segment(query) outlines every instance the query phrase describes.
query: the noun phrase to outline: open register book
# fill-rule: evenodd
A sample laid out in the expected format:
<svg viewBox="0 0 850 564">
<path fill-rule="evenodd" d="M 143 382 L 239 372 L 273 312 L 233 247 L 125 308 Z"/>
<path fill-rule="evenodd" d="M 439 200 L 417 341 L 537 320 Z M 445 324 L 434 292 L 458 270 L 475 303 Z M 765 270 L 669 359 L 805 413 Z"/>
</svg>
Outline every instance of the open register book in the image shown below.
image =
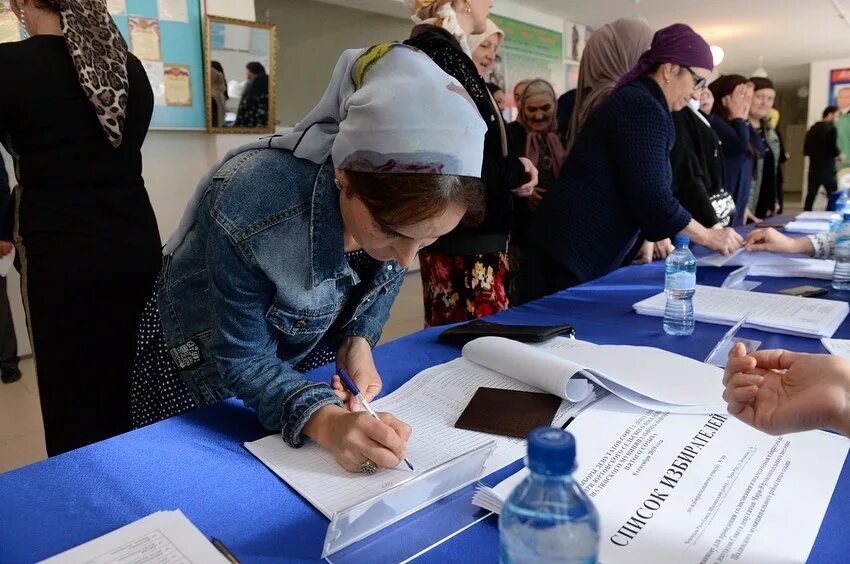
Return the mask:
<svg viewBox="0 0 850 564">
<path fill-rule="evenodd" d="M 660 350 L 641 347 L 601 346 L 559 337 L 535 347 L 495 337 L 486 337 L 467 344 L 462 357 L 421 372 L 392 393 L 371 403 L 377 411 L 390 412 L 413 428 L 413 433 L 408 444 L 408 457 L 417 469 L 414 474 L 403 465 L 371 475 L 350 473 L 342 469 L 328 452 L 311 443 L 299 449 L 287 447 L 278 434 L 245 444 L 246 448 L 327 517 L 378 495 L 450 460 L 492 441 L 496 447 L 480 475 L 486 475 L 523 457 L 526 452 L 525 440 L 454 428 L 455 423 L 479 387 L 550 392 L 564 399 L 552 424 L 559 425 L 594 399 L 593 381 L 639 405 L 670 411 L 710 413 L 721 409 L 722 371 L 718 368 Z"/>
<path fill-rule="evenodd" d="M 850 311 L 847 302 L 831 300 L 728 289 L 697 285 L 694 299 L 694 316 L 697 321 L 727 325 L 734 325 L 745 315 L 749 315 L 745 327 L 773 332 L 812 338 L 832 337 Z M 666 295 L 662 292 L 632 306 L 638 314 L 663 317 L 666 301 Z"/>
<path fill-rule="evenodd" d="M 805 562 L 814 543 L 848 453 L 848 439 L 821 430 L 776 437 L 762 433 L 724 414 L 703 416 L 660 413 L 639 409 L 611 395 L 585 409 L 568 427 L 576 439 L 578 465 L 574 475 L 597 508 L 600 518 L 600 562 L 639 563 L 650 562 L 703 563 L 730 562 L 750 563 Z M 498 514 L 511 492 L 529 473 L 525 468 L 492 488 L 480 485 L 473 498 L 473 504 Z"/>
</svg>

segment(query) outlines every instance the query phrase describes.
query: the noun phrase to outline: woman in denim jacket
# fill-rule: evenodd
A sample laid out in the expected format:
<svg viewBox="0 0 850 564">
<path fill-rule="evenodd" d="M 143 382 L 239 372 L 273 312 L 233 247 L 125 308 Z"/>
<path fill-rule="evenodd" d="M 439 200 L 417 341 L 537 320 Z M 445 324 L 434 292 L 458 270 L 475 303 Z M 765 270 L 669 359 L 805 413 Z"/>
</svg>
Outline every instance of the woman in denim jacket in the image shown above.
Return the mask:
<svg viewBox="0 0 850 564">
<path fill-rule="evenodd" d="M 165 260 L 155 296 L 143 319 L 134 374 L 133 415 L 137 427 L 235 394 L 254 410 L 265 427 L 279 432 L 291 447 L 300 447 L 308 436 L 329 450 L 345 469 L 366 471 L 395 466 L 404 456 L 410 428 L 387 413 L 378 422 L 357 408 L 335 375 L 332 384 L 309 380 L 301 373 L 334 360 L 349 372 L 368 400 L 378 395 L 382 385 L 370 351 L 378 341 L 406 269 L 420 249 L 451 230 L 463 219 L 476 220 L 484 204 L 480 179 L 485 125 L 463 88 L 421 52 L 400 44 L 381 44 L 362 51 L 346 51 L 337 64 L 331 83 L 319 104 L 290 134 L 266 139 L 233 152 L 201 182 L 177 230 L 165 247 Z"/>
</svg>

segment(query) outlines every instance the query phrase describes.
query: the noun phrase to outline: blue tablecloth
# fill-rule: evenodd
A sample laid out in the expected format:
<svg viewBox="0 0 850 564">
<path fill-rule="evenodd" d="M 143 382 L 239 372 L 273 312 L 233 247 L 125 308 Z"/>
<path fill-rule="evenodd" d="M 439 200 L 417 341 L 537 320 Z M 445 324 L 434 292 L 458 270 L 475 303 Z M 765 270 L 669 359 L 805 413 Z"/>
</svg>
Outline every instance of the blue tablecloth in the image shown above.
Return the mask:
<svg viewBox="0 0 850 564">
<path fill-rule="evenodd" d="M 108 440 L 0 476 L 0 563 L 32 562 L 71 548 L 158 510 L 179 508 L 207 535 L 222 539 L 243 562 L 265 562 L 293 559 L 316 560 L 320 557 L 327 520 L 243 448 L 242 444 L 266 435 L 252 412 L 233 399 L 213 406 Z M 631 304 L 660 292 L 663 285 L 663 266 L 659 261 L 651 265 L 627 267 L 599 280 L 500 314 L 495 320 L 508 323 L 573 324 L 579 338 L 602 344 L 652 345 L 702 360 L 729 327 L 700 323 L 689 339 L 665 336 L 660 319 L 634 314 Z M 437 328 L 417 333 L 377 348 L 374 355 L 385 382 L 384 393 L 392 391 L 421 370 L 459 356 L 459 349 L 436 343 Z M 809 560 L 813 562 L 843 562 L 850 553 L 850 537 L 845 530 L 850 518 L 850 472 L 846 464 Z M 425 561 L 443 562 L 496 561 L 498 545 L 496 521 L 490 517 L 423 555 Z M 782 347 L 805 352 L 826 352 L 818 340 L 779 335 L 744 329 L 739 335 L 763 341 L 762 348 Z M 760 279 L 764 284 L 755 291 L 771 291 L 803 283 L 828 287 L 828 282 L 797 279 Z M 697 275 L 700 284 L 718 285 L 732 269 L 701 268 Z M 492 484 L 518 468 L 518 463 L 485 479 Z M 845 322 L 835 336 L 850 338 L 850 322 Z M 329 366 L 315 371 L 316 377 L 329 378 Z M 830 290 L 827 298 L 847 300 L 848 296 Z"/>
</svg>

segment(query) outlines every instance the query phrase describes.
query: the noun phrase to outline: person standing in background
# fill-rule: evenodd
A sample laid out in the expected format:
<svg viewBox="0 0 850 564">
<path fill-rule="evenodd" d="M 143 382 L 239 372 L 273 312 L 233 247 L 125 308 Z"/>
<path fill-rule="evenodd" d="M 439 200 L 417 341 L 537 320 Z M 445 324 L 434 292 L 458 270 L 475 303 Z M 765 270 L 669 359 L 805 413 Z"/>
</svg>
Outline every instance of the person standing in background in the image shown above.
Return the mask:
<svg viewBox="0 0 850 564">
<path fill-rule="evenodd" d="M 715 102 L 711 91 L 707 88 L 701 92 L 699 101 L 693 100 L 689 107 L 673 113 L 673 119 L 676 131 L 676 139 L 671 156 L 671 163 L 673 171 L 672 191 L 683 206 L 706 228 L 730 226 L 735 210 L 734 199 L 724 190 L 724 161 L 720 141 L 709 122 L 708 117 Z"/>
<path fill-rule="evenodd" d="M 212 92 L 210 93 L 212 105 L 211 120 L 213 127 L 223 127 L 225 123 L 226 103 L 229 97 L 227 91 L 227 82 L 222 65 L 217 61 L 211 61 L 210 66 L 211 88 Z"/>
<path fill-rule="evenodd" d="M 7 277 L 3 275 L 0 279 L 0 381 L 6 385 L 18 381 L 21 377 L 17 347 L 17 339 L 7 291 Z M 6 224 L 9 216 L 7 208 L 10 201 L 10 186 L 5 164 L 0 156 L 0 219 L 4 224 L 0 226 L 0 258 L 4 258 L 10 254 L 14 248 L 11 235 L 7 235 L 11 230 Z"/>
<path fill-rule="evenodd" d="M 763 159 L 757 168 L 748 204 L 748 208 L 757 218 L 761 219 L 775 215 L 781 210 L 782 198 L 782 182 L 780 165 L 785 162 L 787 158 L 781 138 L 777 130 L 772 127 L 770 120 L 770 112 L 774 105 L 776 94 L 775 87 L 769 78 L 753 77 L 749 80 L 754 86 L 754 92 L 749 116 L 750 124 L 763 140 L 766 148 Z"/>
<path fill-rule="evenodd" d="M 635 66 L 640 56 L 650 48 L 654 32 L 643 20 L 623 18 L 602 26 L 591 35 L 586 44 L 580 66 L 574 106 L 565 138 L 565 146 L 568 154 L 589 115 L 616 89 L 619 80 Z"/>
<path fill-rule="evenodd" d="M 240 100 L 234 127 L 246 127 L 251 128 L 268 127 L 270 118 L 269 113 L 269 77 L 261 62 L 249 62 L 246 66 L 246 77 L 247 81 Z"/>
<path fill-rule="evenodd" d="M 697 99 L 713 67 L 713 57 L 706 41 L 685 24 L 674 24 L 655 33 L 650 49 L 641 55 L 635 67 L 620 79 L 617 89 L 589 116 L 564 164 L 556 187 L 548 192 L 539 207 L 529 233 L 531 244 L 543 255 L 533 273 L 534 299 L 604 276 L 629 260 L 639 236 L 652 241 L 661 241 L 678 233 L 689 237 L 695 242 L 727 254 L 741 247 L 743 239 L 732 229 L 707 229 L 692 218 L 672 195 L 670 153 L 676 137 L 670 113 L 686 107 L 689 99 Z"/>
<path fill-rule="evenodd" d="M 741 226 L 756 219 L 747 207 L 753 182 L 754 172 L 764 152 L 764 144 L 760 136 L 753 130 L 748 121 L 753 93 L 753 88 L 746 78 L 740 75 L 723 75 L 713 82 L 709 87 L 715 100 L 709 122 L 720 139 L 723 154 L 725 171 L 724 186 L 734 200 L 736 209 L 731 226 Z"/>
<path fill-rule="evenodd" d="M 518 119 L 506 126 L 510 148 L 514 154 L 529 158 L 538 170 L 538 184 L 529 198 L 515 198 L 515 210 L 509 250 L 510 265 L 509 280 L 509 300 L 514 307 L 528 301 L 526 276 L 530 267 L 528 263 L 528 242 L 527 231 L 534 217 L 534 212 L 545 194 L 556 182 L 565 158 L 564 150 L 557 129 L 556 111 L 557 97 L 551 84 L 543 79 L 537 79 L 528 83 L 518 106 Z"/>
<path fill-rule="evenodd" d="M 473 61 L 480 75 L 486 79 L 488 78 L 488 74 L 496 60 L 498 52 L 501 42 L 504 37 L 504 33 L 492 20 L 488 18 L 486 24 L 486 29 L 484 33 L 471 35 L 469 39 L 469 44 Z"/>
<path fill-rule="evenodd" d="M 486 213 L 484 221 L 475 228 L 459 227 L 419 253 L 425 313 L 425 326 L 434 326 L 474 319 L 507 309 L 506 279 L 509 267 L 507 248 L 513 217 L 513 196 L 528 197 L 538 183 L 537 170 L 529 159 L 510 154 L 503 120 L 484 82 L 470 56 L 469 38 L 473 33 L 485 33 L 492 0 L 411 0 L 409 4 L 416 25 L 406 43 L 424 52 L 444 71 L 458 80 L 472 99 L 487 127 L 481 176 L 486 188 Z"/>
<path fill-rule="evenodd" d="M 836 124 L 837 140 L 838 147 L 841 157 L 839 162 L 836 168 L 842 168 L 850 164 L 847 159 L 850 159 L 850 87 L 843 87 L 836 93 L 836 104 L 839 110 L 839 116 Z"/>
<path fill-rule="evenodd" d="M 159 228 L 143 182 L 141 151 L 153 111 L 153 94 L 142 64 L 128 49 L 102 0 L 12 0 L 11 7 L 31 37 L 25 41 L 0 44 L 0 76 L 14 77 L 14 88 L 0 88 L 0 138 L 17 163 L 15 243 L 22 274 L 22 290 L 35 361 L 48 456 L 53 456 L 130 430 L 130 379 L 139 319 L 162 262 Z"/>
<path fill-rule="evenodd" d="M 835 125 L 839 117 L 839 109 L 835 106 L 827 106 L 822 113 L 822 120 L 814 124 L 806 134 L 804 146 L 804 155 L 809 157 L 807 192 L 804 209 L 811 212 L 814 201 L 821 186 L 827 191 L 827 196 L 837 190 L 837 182 L 835 166 L 840 154 L 837 142 L 837 133 Z"/>
<path fill-rule="evenodd" d="M 519 102 L 523 96 L 526 85 L 533 79 L 522 79 L 514 85 L 513 92 L 512 90 L 513 95 L 514 107 L 518 107 Z"/>
<path fill-rule="evenodd" d="M 488 82 L 486 84 L 487 88 L 492 96 L 500 112 L 504 118 L 505 102 L 505 94 L 501 87 L 494 83 Z"/>
</svg>

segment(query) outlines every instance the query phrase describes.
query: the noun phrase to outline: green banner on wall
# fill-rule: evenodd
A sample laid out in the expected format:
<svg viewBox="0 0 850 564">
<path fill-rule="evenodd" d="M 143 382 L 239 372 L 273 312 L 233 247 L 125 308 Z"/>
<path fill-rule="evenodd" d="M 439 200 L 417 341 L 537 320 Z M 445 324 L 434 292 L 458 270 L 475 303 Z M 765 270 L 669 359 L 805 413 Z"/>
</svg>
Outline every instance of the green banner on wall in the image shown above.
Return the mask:
<svg viewBox="0 0 850 564">
<path fill-rule="evenodd" d="M 561 61 L 563 57 L 562 33 L 509 18 L 492 14 L 491 18 L 505 33 L 505 38 L 502 47 L 529 55 L 554 59 Z"/>
</svg>

